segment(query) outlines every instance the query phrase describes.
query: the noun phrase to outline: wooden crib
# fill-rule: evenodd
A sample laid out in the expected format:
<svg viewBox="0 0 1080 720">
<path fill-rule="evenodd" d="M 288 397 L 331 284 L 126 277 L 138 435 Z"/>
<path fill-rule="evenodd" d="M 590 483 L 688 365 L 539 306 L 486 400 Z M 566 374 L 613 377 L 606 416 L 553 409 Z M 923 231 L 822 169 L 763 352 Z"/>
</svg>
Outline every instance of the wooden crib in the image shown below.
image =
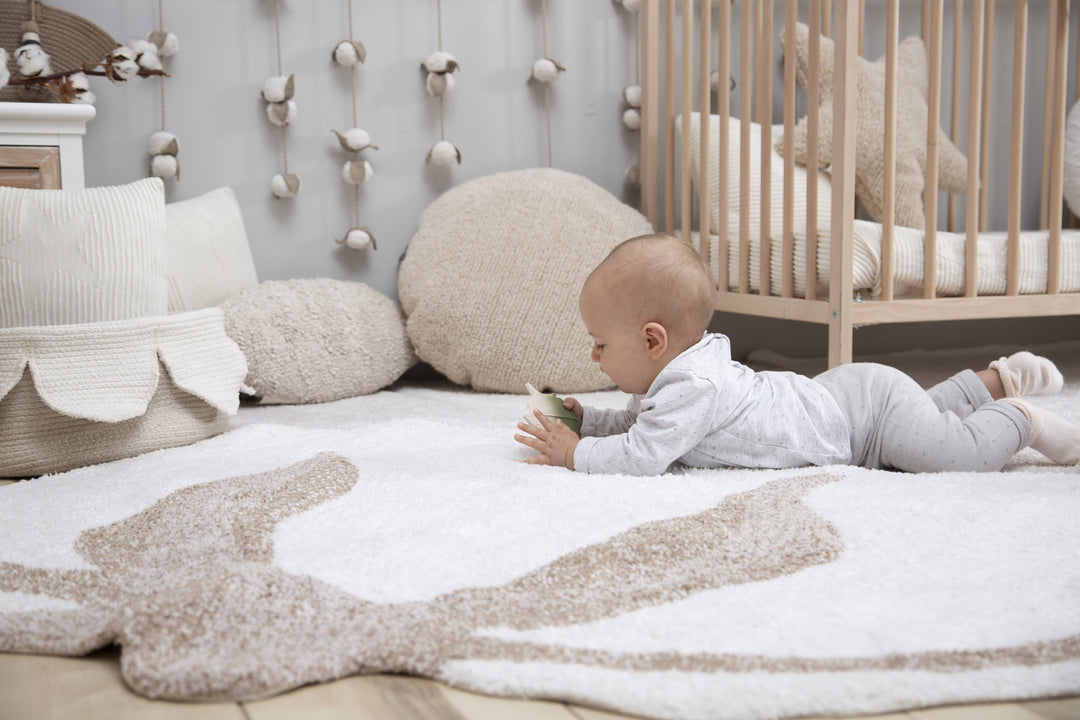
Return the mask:
<svg viewBox="0 0 1080 720">
<path fill-rule="evenodd" d="M 920 3 L 895 0 L 644 0 L 641 7 L 641 208 L 656 228 L 693 242 L 714 267 L 720 291 L 717 308 L 730 312 L 827 324 L 829 366 L 852 361 L 853 328 L 868 324 L 1080 314 L 1080 292 L 1062 285 L 1063 254 L 1080 263 L 1063 241 L 1063 223 L 1075 223 L 1063 200 L 1063 156 L 1067 108 L 1070 22 L 1069 0 L 924 0 Z M 898 107 L 901 25 L 916 26 L 927 57 L 924 227 L 911 229 L 896 224 L 898 131 L 912 107 Z M 865 205 L 856 198 L 860 57 L 881 58 L 873 71 L 884 83 L 878 160 L 882 165 L 879 224 L 867 223 Z M 1021 284 L 1022 214 L 1036 227 L 1045 278 L 1034 289 Z M 937 170 L 949 142 L 968 157 L 961 195 L 942 192 Z M 944 238 L 959 242 L 957 297 L 939 293 Z M 1002 289 L 994 294 L 980 293 L 980 266 L 987 252 L 1001 253 Z M 796 117 L 805 118 L 805 167 L 825 167 L 820 158 L 832 157 L 828 172 L 808 172 L 794 161 Z M 897 263 L 922 255 L 915 291 L 896 288 Z M 818 97 L 823 72 L 821 47 L 834 43 L 831 103 Z M 796 21 L 809 26 L 803 82 L 796 82 Z M 872 290 L 853 286 L 865 258 L 879 270 Z M 1026 76 L 1045 51 L 1045 101 L 1031 99 L 1043 89 Z M 991 99 L 992 78 L 1012 75 L 1011 97 Z M 833 129 L 830 148 L 814 141 L 829 113 Z M 988 229 L 988 209 L 1004 214 L 1007 203 L 1007 227 Z M 991 198 L 990 191 L 1007 177 L 1007 197 Z M 898 249 L 899 238 L 917 234 L 917 246 Z M 1012 22 L 1012 47 L 992 41 L 1007 31 Z M 861 54 L 873 41 L 884 48 L 883 54 Z M 757 170 L 729 177 L 730 164 Z M 1080 233 L 1065 229 L 1064 236 L 1080 243 Z M 994 143 L 994 133 L 1007 133 L 1008 141 Z M 860 240 L 864 231 L 874 235 L 870 246 Z M 1037 29 L 1029 17 L 1046 18 Z M 776 141 L 782 162 L 771 156 Z M 830 191 L 829 206 L 819 199 Z M 734 192 L 738 207 L 728 206 Z"/>
</svg>

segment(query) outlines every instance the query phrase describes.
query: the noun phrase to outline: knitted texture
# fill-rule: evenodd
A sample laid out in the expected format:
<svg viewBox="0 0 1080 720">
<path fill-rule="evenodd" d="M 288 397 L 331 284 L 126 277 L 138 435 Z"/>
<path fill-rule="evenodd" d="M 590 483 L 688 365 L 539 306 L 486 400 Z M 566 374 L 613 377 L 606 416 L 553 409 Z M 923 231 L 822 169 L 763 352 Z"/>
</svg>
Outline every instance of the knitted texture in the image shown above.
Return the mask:
<svg viewBox="0 0 1080 720">
<path fill-rule="evenodd" d="M 925 226 L 924 192 L 928 118 L 928 65 L 925 45 L 919 37 L 909 37 L 900 42 L 898 50 L 897 75 L 897 105 L 895 192 L 895 223 L 902 226 L 920 228 Z M 873 219 L 881 221 L 883 216 L 885 58 L 872 62 L 859 58 L 856 72 L 855 193 Z M 817 145 L 819 167 L 824 168 L 832 163 L 834 55 L 834 42 L 823 36 L 820 41 L 819 81 L 820 105 Z M 967 160 L 942 130 L 938 135 L 938 151 L 939 190 L 961 193 L 966 191 Z M 809 28 L 800 22 L 796 27 L 796 74 L 801 87 L 807 88 L 809 76 Z M 807 120 L 804 116 L 794 128 L 794 155 L 796 162 L 806 164 L 808 143 Z M 782 136 L 775 140 L 776 151 L 783 153 Z"/>
<path fill-rule="evenodd" d="M 98 322 L 164 315 L 167 310 L 165 239 L 167 235 L 163 182 L 155 176 L 125 185 L 74 190 L 46 190 L 0 187 L 0 328 Z"/>
<path fill-rule="evenodd" d="M 236 294 L 222 304 L 227 334 L 238 343 L 248 362 L 247 384 L 265 401 L 288 403 L 318 403 L 371 393 L 391 384 L 417 361 L 406 335 L 404 320 L 399 304 L 364 284 L 323 278 L 265 282 Z"/>
<path fill-rule="evenodd" d="M 1032 394 L 1057 393 L 1063 388 L 1064 378 L 1052 361 L 1027 351 L 1020 351 L 1007 357 L 1002 357 L 990 363 L 988 367 L 998 372 L 1006 397 L 1015 397 Z"/>
<path fill-rule="evenodd" d="M 425 210 L 399 269 L 398 290 L 407 319 L 407 332 L 419 357 L 454 382 L 481 390 L 522 393 L 527 381 L 539 388 L 561 393 L 606 389 L 614 386 L 590 358 L 590 340 L 578 313 L 578 296 L 586 276 L 616 244 L 627 238 L 653 231 L 645 216 L 586 178 L 556 169 L 530 169 L 500 173 L 468 181 L 444 193 Z"/>
<path fill-rule="evenodd" d="M 169 312 L 182 312 L 218 305 L 234 294 L 257 284 L 258 280 L 242 216 L 234 191 L 228 187 L 222 187 L 191 199 L 167 204 L 165 208 L 168 229 L 166 246 Z"/>
<path fill-rule="evenodd" d="M 59 326 L 0 328 L 0 476 L 37 475 L 130 456 L 165 447 L 187 444 L 224 432 L 239 403 L 239 389 L 245 373 L 244 357 L 224 332 L 223 313 L 218 307 L 200 311 L 156 318 Z"/>
</svg>

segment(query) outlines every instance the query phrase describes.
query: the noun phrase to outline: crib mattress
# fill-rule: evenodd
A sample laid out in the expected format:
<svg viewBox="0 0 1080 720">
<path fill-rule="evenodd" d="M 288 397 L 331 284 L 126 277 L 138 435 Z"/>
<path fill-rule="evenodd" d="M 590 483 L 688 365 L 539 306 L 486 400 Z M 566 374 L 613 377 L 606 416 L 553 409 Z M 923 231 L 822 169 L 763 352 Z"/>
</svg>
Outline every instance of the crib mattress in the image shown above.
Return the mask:
<svg viewBox="0 0 1080 720">
<path fill-rule="evenodd" d="M 853 236 L 853 288 L 874 297 L 880 296 L 882 280 L 881 269 L 882 224 L 856 219 Z M 894 296 L 921 294 L 924 257 L 924 231 L 897 226 L 894 230 Z M 1007 232 L 983 232 L 978 234 L 977 295 L 1004 295 L 1006 290 Z M 964 294 L 966 234 L 937 231 L 937 274 L 935 289 L 937 296 L 958 296 Z M 1045 292 L 1048 273 L 1048 230 L 1020 232 L 1019 293 L 1036 294 Z M 1080 292 L 1080 230 L 1062 230 L 1061 292 Z M 827 296 L 830 268 L 830 238 L 822 237 L 817 245 L 818 296 Z M 805 297 L 806 235 L 795 234 L 795 295 Z M 780 295 L 782 286 L 782 244 L 774 239 L 770 254 L 771 295 Z M 737 289 L 740 246 L 738 237 L 729 239 L 729 289 Z M 750 289 L 755 292 L 759 290 L 760 264 L 759 243 L 750 241 Z M 718 272 L 719 237 L 711 234 L 711 262 L 714 272 Z M 694 232 L 691 240 L 697 248 L 699 234 Z"/>
</svg>

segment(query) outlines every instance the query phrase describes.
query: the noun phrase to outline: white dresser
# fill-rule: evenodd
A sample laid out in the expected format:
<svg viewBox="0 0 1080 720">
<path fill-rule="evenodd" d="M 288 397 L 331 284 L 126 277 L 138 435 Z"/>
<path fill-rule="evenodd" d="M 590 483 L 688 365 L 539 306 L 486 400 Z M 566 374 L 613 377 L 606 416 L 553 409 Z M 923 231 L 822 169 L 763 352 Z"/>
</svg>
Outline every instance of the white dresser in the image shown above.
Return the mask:
<svg viewBox="0 0 1080 720">
<path fill-rule="evenodd" d="M 94 106 L 85 104 L 0 102 L 0 185 L 21 187 L 79 189 L 84 187 L 83 140 L 87 123 L 97 114 Z"/>
</svg>

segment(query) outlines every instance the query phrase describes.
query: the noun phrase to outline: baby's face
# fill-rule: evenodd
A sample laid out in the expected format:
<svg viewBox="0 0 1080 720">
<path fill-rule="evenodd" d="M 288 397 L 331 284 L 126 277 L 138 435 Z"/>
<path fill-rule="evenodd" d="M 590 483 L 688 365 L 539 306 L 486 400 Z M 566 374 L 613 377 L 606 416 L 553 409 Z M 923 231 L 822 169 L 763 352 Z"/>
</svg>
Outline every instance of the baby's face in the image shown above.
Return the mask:
<svg viewBox="0 0 1080 720">
<path fill-rule="evenodd" d="M 580 314 L 593 341 L 591 359 L 600 364 L 601 369 L 624 393 L 646 394 L 656 375 L 656 368 L 649 356 L 647 343 L 639 328 L 620 317 L 620 313 L 606 299 L 601 290 L 587 285 L 581 296 L 579 303 Z"/>
</svg>

